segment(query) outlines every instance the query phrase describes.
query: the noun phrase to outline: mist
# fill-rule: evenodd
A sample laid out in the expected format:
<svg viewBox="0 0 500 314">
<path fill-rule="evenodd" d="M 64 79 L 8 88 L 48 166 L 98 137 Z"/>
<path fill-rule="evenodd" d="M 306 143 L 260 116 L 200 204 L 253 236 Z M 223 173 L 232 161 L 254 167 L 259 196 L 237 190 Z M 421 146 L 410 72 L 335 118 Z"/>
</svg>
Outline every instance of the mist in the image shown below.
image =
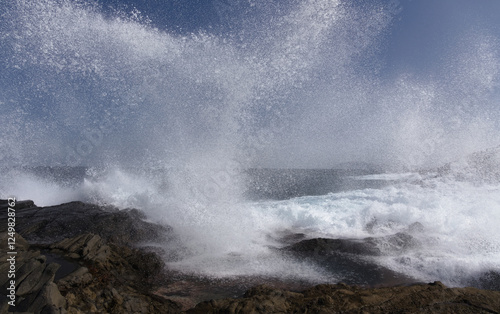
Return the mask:
<svg viewBox="0 0 500 314">
<path fill-rule="evenodd" d="M 246 14 L 245 23 L 239 22 L 225 34 L 211 34 L 208 29 L 184 36 L 155 28 L 142 13 L 105 15 L 96 3 L 60 1 L 44 1 L 33 3 L 19 1 L 7 5 L 2 24 L 2 116 L 2 161 L 4 165 L 101 165 L 118 164 L 133 166 L 184 167 L 192 158 L 210 160 L 207 165 L 217 169 L 234 160 L 244 167 L 309 168 L 331 168 L 345 162 L 367 162 L 397 168 L 415 168 L 443 163 L 463 155 L 499 144 L 498 81 L 499 77 L 498 38 L 480 30 L 468 31 L 453 44 L 447 43 L 432 72 L 426 74 L 387 70 L 387 41 L 404 7 L 397 2 L 354 5 L 339 1 L 313 1 L 277 6 L 256 2 L 251 6 L 239 1 L 232 9 Z"/>
<path fill-rule="evenodd" d="M 382 171 L 411 171 L 438 167 L 474 152 L 500 145 L 499 81 L 500 77 L 499 35 L 489 25 L 447 18 L 448 25 L 463 23 L 450 34 L 436 28 L 441 41 L 415 37 L 411 52 L 400 47 L 412 16 L 414 2 L 385 1 L 363 2 L 320 0 L 278 2 L 260 1 L 213 2 L 216 17 L 186 30 L 175 26 L 160 27 L 148 15 L 133 7 L 111 8 L 102 2 L 57 0 L 2 2 L 0 26 L 0 117 L 0 164 L 5 174 L 0 183 L 1 196 L 35 200 L 36 205 L 45 206 L 76 200 L 102 205 L 142 209 L 151 221 L 171 226 L 180 241 L 163 245 L 176 254 L 178 259 L 166 258 L 171 269 L 218 277 L 255 275 L 298 278 L 320 282 L 329 280 L 322 270 L 297 260 L 288 260 L 270 249 L 282 230 L 307 231 L 322 236 L 372 237 L 365 226 L 378 220 L 377 235 L 399 232 L 421 219 L 437 237 L 447 235 L 458 244 L 469 229 L 456 229 L 462 222 L 448 221 L 448 211 L 459 210 L 467 220 L 482 189 L 466 183 L 437 181 L 421 186 L 408 182 L 392 189 L 354 188 L 336 195 L 328 186 L 321 186 L 324 195 L 282 201 L 252 202 L 247 197 L 249 169 L 272 168 L 330 169 L 371 165 Z M 490 212 L 495 212 L 498 204 L 495 192 L 487 189 L 484 194 L 492 199 Z M 455 195 L 472 198 L 459 208 Z M 484 236 L 494 235 L 495 225 L 491 223 Z M 423 243 L 430 243 L 432 257 L 433 239 L 422 235 Z M 339 185 L 342 179 L 332 172 L 330 179 Z M 414 269 L 421 269 L 418 255 Z M 453 253 L 460 258 L 461 246 Z M 430 41 L 440 45 L 428 48 Z"/>
</svg>

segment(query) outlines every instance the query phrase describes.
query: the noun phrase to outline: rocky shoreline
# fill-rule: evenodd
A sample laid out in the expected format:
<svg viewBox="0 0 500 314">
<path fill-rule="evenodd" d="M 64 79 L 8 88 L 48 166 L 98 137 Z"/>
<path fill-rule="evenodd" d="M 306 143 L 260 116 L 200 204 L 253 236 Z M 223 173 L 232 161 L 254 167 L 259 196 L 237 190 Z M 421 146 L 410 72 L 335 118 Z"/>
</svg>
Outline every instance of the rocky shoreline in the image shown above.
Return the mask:
<svg viewBox="0 0 500 314">
<path fill-rule="evenodd" d="M 215 282 L 173 273 L 166 268 L 160 253 L 154 246 L 148 246 L 146 242 L 155 239 L 166 244 L 173 238 L 172 229 L 145 221 L 145 217 L 139 210 L 121 210 L 77 202 L 48 207 L 37 207 L 32 201 L 18 201 L 16 205 L 16 307 L 8 305 L 9 280 L 7 276 L 9 265 L 6 245 L 0 246 L 0 286 L 3 292 L 0 296 L 0 313 L 15 312 L 42 313 L 307 313 L 402 313 L 432 313 L 436 312 L 471 313 L 500 313 L 500 291 L 471 288 L 448 288 L 440 283 L 415 283 L 412 279 L 352 257 L 358 254 L 378 254 L 374 238 L 360 243 L 338 239 L 304 239 L 299 235 L 289 235 L 287 240 L 290 244 L 281 250 L 281 254 L 289 254 L 331 267 L 348 267 L 357 278 L 364 278 L 366 284 L 362 287 L 353 285 L 346 276 L 345 284 L 319 285 L 311 288 L 304 284 L 264 281 L 254 278 L 242 282 L 234 281 Z M 389 242 L 402 249 L 409 245 L 415 245 L 409 232 L 393 235 Z M 4 215 L 0 220 L 0 242 L 7 243 L 7 219 Z M 0 210 L 6 213 L 7 201 L 0 201 Z M 493 274 L 493 281 L 498 284 L 497 274 Z"/>
</svg>

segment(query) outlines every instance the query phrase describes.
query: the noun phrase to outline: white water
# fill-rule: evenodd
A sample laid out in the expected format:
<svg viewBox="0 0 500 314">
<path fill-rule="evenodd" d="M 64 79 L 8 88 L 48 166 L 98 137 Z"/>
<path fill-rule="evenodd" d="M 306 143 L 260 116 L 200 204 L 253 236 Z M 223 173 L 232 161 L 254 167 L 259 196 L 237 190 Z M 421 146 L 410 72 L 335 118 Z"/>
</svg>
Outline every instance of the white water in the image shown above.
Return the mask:
<svg viewBox="0 0 500 314">
<path fill-rule="evenodd" d="M 283 232 L 305 233 L 308 238 L 319 237 L 357 239 L 369 237 L 381 237 L 401 232 L 409 232 L 418 243 L 404 251 L 393 250 L 390 244 L 381 242 L 382 256 L 368 257 L 375 262 L 421 281 L 439 280 L 450 286 L 462 286 L 470 284 L 471 278 L 486 271 L 500 271 L 500 184 L 459 181 L 448 176 L 435 178 L 431 175 L 412 173 L 378 175 L 355 177 L 359 180 L 390 180 L 391 184 L 385 188 L 353 190 L 318 196 L 305 196 L 287 200 L 229 203 L 217 203 L 217 208 L 191 202 L 191 212 L 185 212 L 186 206 L 160 192 L 160 182 L 148 180 L 116 169 L 110 174 L 101 179 L 86 179 L 80 186 L 64 187 L 44 179 L 19 175 L 9 189 L 20 199 L 33 198 L 38 205 L 50 205 L 79 199 L 104 204 L 111 204 L 120 208 L 134 207 L 144 209 L 151 220 L 173 226 L 180 239 L 180 247 L 170 247 L 166 250 L 175 250 L 177 260 L 168 264 L 171 269 L 216 278 L 243 276 L 263 276 L 287 279 L 298 279 L 313 282 L 335 282 L 339 278 L 334 274 L 327 274 L 320 266 L 285 258 L 274 253 L 268 248 L 284 246 L 278 241 Z M 423 230 L 408 231 L 410 226 L 416 223 L 422 224 Z M 224 212 L 228 213 L 221 219 L 219 215 Z M 240 215 L 231 216 L 236 210 Z"/>
<path fill-rule="evenodd" d="M 418 183 L 401 183 L 382 189 L 370 189 L 350 191 L 322 196 L 309 196 L 285 201 L 260 203 L 253 205 L 254 210 L 274 217 L 272 227 L 299 231 L 304 230 L 311 235 L 335 238 L 350 238 L 357 239 L 395 234 L 399 232 L 406 232 L 411 225 L 417 222 L 424 226 L 424 230 L 410 234 L 421 243 L 405 252 L 394 252 L 389 248 L 384 252 L 384 256 L 374 258 L 377 262 L 399 272 L 407 274 L 421 281 L 439 280 L 451 286 L 463 285 L 475 274 L 490 270 L 500 271 L 500 232 L 498 226 L 500 222 L 500 184 L 476 186 L 467 182 L 460 182 L 444 179 L 425 179 Z"/>
<path fill-rule="evenodd" d="M 275 202 L 247 203 L 242 196 L 245 186 L 244 169 L 256 166 L 330 168 L 341 162 L 356 161 L 376 163 L 403 170 L 440 166 L 472 152 L 499 145 L 498 83 L 500 70 L 498 38 L 477 28 L 453 43 L 430 77 L 405 72 L 385 78 L 383 48 L 401 9 L 383 2 L 356 6 L 347 1 L 314 0 L 290 3 L 286 10 L 265 11 L 267 1 L 253 1 L 254 6 L 246 7 L 245 23 L 226 34 L 213 34 L 208 30 L 186 35 L 154 28 L 136 13 L 106 16 L 99 7 L 85 2 L 59 0 L 4 2 L 0 23 L 1 53 L 0 102 L 2 115 L 0 156 L 1 168 L 40 166 L 91 166 L 84 183 L 70 184 L 18 170 L 5 170 L 0 181 L 0 196 L 34 200 L 39 205 L 52 205 L 73 200 L 111 204 L 120 208 L 135 207 L 145 210 L 151 220 L 173 225 L 186 249 L 181 260 L 169 265 L 180 270 L 213 276 L 258 275 L 305 278 L 315 281 L 333 280 L 314 266 L 278 258 L 267 247 L 276 243 L 267 236 L 283 230 L 306 231 L 307 235 L 355 238 L 392 234 L 420 221 L 426 231 L 415 236 L 423 244 L 402 255 L 377 258 L 380 263 L 423 280 L 437 280 L 460 286 L 467 275 L 486 269 L 498 270 L 498 186 L 493 183 L 477 183 L 467 168 L 458 178 L 438 179 L 425 178 L 419 183 L 398 182 L 385 189 L 367 189 Z M 400 178 L 397 174 L 360 179 L 378 180 Z M 419 178 L 414 174 L 404 177 L 413 182 Z M 152 169 L 169 169 L 169 176 L 161 172 Z"/>
</svg>

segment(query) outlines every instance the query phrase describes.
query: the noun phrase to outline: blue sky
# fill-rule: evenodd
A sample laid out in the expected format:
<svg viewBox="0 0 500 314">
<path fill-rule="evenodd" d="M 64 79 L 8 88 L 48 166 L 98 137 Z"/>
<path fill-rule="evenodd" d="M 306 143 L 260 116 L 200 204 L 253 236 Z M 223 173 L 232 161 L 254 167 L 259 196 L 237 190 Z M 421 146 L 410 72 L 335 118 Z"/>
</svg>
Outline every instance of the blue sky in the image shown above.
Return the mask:
<svg viewBox="0 0 500 314">
<path fill-rule="evenodd" d="M 448 49 L 452 49 L 454 43 L 469 32 L 475 30 L 482 30 L 490 33 L 498 38 L 500 34 L 500 1 L 490 0 L 473 1 L 463 0 L 442 0 L 438 1 L 428 0 L 416 0 L 412 1 L 402 1 L 402 10 L 399 20 L 395 22 L 388 44 L 388 56 L 393 66 L 397 68 L 406 68 L 413 71 L 424 69 L 428 71 L 441 59 Z"/>
<path fill-rule="evenodd" d="M 48 156 L 41 163 L 64 159 L 79 149 L 83 152 L 81 163 L 117 159 L 140 160 L 146 150 L 160 159 L 185 158 L 212 147 L 218 147 L 220 154 L 229 149 L 258 150 L 256 164 L 266 166 L 289 166 L 330 167 L 339 162 L 361 160 L 388 163 L 419 151 L 419 156 L 401 159 L 422 162 L 436 155 L 441 162 L 465 153 L 500 143 L 499 137 L 500 1 L 432 0 L 343 1 L 340 8 L 328 1 L 206 0 L 96 0 L 100 6 L 97 11 L 78 5 L 89 1 L 48 0 L 43 2 L 2 2 L 4 19 L 0 21 L 0 35 L 6 40 L 1 44 L 0 103 L 6 124 L 0 127 L 4 147 L 16 152 L 3 158 L 23 160 Z M 87 134 L 104 124 L 110 126 L 103 137 L 90 144 Z M 429 154 L 420 143 L 432 137 L 434 147 Z M 260 144 L 248 139 L 260 137 L 268 138 Z M 30 145 L 34 150 L 22 150 L 23 145 Z M 152 28 L 144 25 L 147 18 Z"/>
<path fill-rule="evenodd" d="M 383 48 L 389 72 L 395 71 L 430 72 L 443 55 L 447 53 L 446 49 L 451 49 L 456 40 L 472 30 L 478 30 L 490 32 L 492 36 L 500 37 L 500 1 L 494 0 L 481 0 L 477 1 L 463 0 L 404 0 L 398 1 L 384 0 L 380 3 L 397 3 L 402 10 L 395 20 Z M 234 16 L 251 1 L 209 0 L 97 0 L 105 7 L 119 9 L 128 12 L 135 8 L 150 19 L 153 25 L 159 28 L 170 32 L 184 34 L 201 31 L 217 33 L 228 31 L 228 15 Z M 281 6 L 286 6 L 286 1 L 281 1 Z M 358 1 L 361 3 L 370 1 Z"/>
</svg>

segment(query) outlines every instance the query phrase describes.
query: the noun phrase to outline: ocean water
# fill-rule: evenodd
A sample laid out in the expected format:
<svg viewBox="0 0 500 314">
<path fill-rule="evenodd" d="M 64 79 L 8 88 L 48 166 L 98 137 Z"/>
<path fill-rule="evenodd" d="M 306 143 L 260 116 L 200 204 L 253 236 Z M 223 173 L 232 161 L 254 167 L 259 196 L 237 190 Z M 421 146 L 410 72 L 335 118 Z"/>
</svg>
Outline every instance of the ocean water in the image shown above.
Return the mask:
<svg viewBox="0 0 500 314">
<path fill-rule="evenodd" d="M 182 273 L 215 279 L 258 277 L 314 283 L 335 282 L 343 279 L 344 274 L 327 271 L 318 264 L 283 256 L 274 250 L 292 243 L 283 240 L 287 235 L 300 234 L 306 239 L 319 237 L 362 240 L 369 237 L 379 239 L 376 246 L 382 251 L 380 256 L 361 256 L 360 258 L 406 275 L 414 280 L 423 282 L 439 280 L 450 286 L 482 286 L 476 280 L 490 271 L 500 272 L 500 238 L 497 230 L 500 219 L 500 182 L 476 178 L 465 180 L 455 171 L 444 174 L 435 172 L 420 173 L 416 172 L 354 175 L 342 171 L 312 170 L 248 170 L 250 197 L 239 202 L 217 202 L 216 207 L 203 202 L 211 196 L 197 197 L 199 203 L 191 203 L 191 212 L 187 212 L 185 204 L 170 197 L 164 181 L 152 179 L 137 169 L 113 170 L 108 173 L 90 169 L 61 169 L 39 168 L 9 173 L 13 179 L 8 187 L 1 186 L 2 196 L 9 190 L 20 199 L 34 199 L 36 204 L 47 206 L 77 200 L 126 208 L 134 207 L 144 210 L 151 221 L 173 226 L 178 242 L 145 244 L 163 247 L 168 268 Z M 396 245 L 385 237 L 403 232 L 412 236 L 411 243 Z M 282 189 L 295 192 L 284 198 L 282 190 L 271 185 L 277 181 Z M 311 186 L 321 187 L 316 194 L 312 192 Z M 160 178 L 168 177 L 168 171 L 164 171 Z M 322 194 L 329 187 L 332 192 Z M 264 194 L 260 189 L 270 189 Z"/>
<path fill-rule="evenodd" d="M 39 207 L 77 200 L 143 210 L 151 221 L 173 226 L 178 241 L 161 244 L 168 267 L 183 273 L 216 278 L 257 276 L 313 282 L 335 282 L 343 277 L 318 265 L 277 254 L 285 235 L 303 233 L 306 238 L 321 237 L 352 239 L 376 238 L 383 255 L 361 257 L 421 281 L 440 280 L 451 286 L 466 286 L 490 270 L 499 273 L 500 169 L 498 146 L 500 142 L 499 88 L 500 76 L 499 37 L 482 25 L 474 25 L 439 44 L 440 55 L 429 61 L 429 72 L 410 66 L 395 69 L 388 51 L 412 1 L 334 1 L 330 0 L 284 1 L 212 1 L 214 18 L 219 24 L 187 32 L 158 26 L 134 7 L 108 8 L 107 2 L 58 0 L 23 1 L 0 1 L 0 170 L 0 198 L 32 199 Z M 410 233 L 415 241 L 404 249 L 382 239 L 399 232 Z"/>
</svg>

